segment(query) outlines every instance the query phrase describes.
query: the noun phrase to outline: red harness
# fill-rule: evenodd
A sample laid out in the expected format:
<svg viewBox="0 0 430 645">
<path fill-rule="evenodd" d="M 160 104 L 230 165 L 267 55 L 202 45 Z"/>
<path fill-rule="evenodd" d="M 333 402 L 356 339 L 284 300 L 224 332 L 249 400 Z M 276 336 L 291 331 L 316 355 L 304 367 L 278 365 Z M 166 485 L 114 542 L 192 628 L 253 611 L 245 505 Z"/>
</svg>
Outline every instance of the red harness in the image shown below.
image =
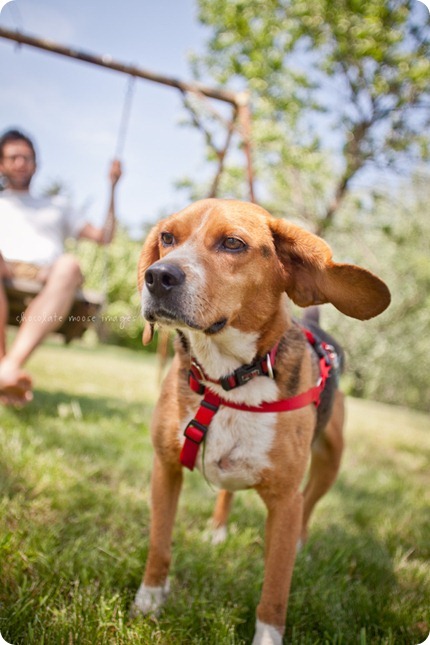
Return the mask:
<svg viewBox="0 0 430 645">
<path fill-rule="evenodd" d="M 204 439 L 213 418 L 221 405 L 227 407 L 242 411 L 260 413 L 292 411 L 306 406 L 312 403 L 318 406 L 320 402 L 320 398 L 334 363 L 334 350 L 332 346 L 317 340 L 309 330 L 303 329 L 307 339 L 318 355 L 320 376 L 316 385 L 305 392 L 295 396 L 273 402 L 263 402 L 258 406 L 249 406 L 228 401 L 203 385 L 202 381 L 207 381 L 219 384 L 227 391 L 240 386 L 258 376 L 267 376 L 274 378 L 273 369 L 279 344 L 277 344 L 265 358 L 256 360 L 249 365 L 242 366 L 226 377 L 216 380 L 208 378 L 199 364 L 193 358 L 189 375 L 189 386 L 194 392 L 204 395 L 196 414 L 187 426 L 184 432 L 185 438 L 180 457 L 181 464 L 193 471 L 199 448 Z"/>
</svg>

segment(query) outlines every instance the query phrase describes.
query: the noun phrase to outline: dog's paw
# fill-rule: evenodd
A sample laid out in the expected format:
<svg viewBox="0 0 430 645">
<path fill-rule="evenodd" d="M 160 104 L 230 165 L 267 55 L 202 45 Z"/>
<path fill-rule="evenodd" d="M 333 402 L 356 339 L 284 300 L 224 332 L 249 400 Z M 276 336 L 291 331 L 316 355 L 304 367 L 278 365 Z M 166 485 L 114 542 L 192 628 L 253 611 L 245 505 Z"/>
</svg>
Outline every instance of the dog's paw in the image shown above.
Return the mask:
<svg viewBox="0 0 430 645">
<path fill-rule="evenodd" d="M 228 529 L 226 525 L 219 526 L 214 528 L 211 521 L 204 531 L 202 535 L 202 539 L 203 541 L 212 545 L 216 545 L 221 544 L 225 542 L 228 536 Z"/>
<path fill-rule="evenodd" d="M 282 645 L 283 636 L 279 629 L 272 625 L 266 624 L 262 622 L 257 619 L 255 632 L 253 640 L 251 645 Z"/>
<path fill-rule="evenodd" d="M 222 525 L 217 528 L 212 529 L 211 534 L 211 542 L 213 545 L 217 545 L 222 543 L 225 542 L 228 536 L 228 532 L 227 527 L 226 525 Z"/>
<path fill-rule="evenodd" d="M 151 587 L 142 583 L 137 592 L 132 606 L 130 612 L 132 618 L 142 615 L 147 615 L 149 614 L 157 616 L 166 601 L 170 588 L 169 580 L 168 579 L 163 587 Z"/>
</svg>

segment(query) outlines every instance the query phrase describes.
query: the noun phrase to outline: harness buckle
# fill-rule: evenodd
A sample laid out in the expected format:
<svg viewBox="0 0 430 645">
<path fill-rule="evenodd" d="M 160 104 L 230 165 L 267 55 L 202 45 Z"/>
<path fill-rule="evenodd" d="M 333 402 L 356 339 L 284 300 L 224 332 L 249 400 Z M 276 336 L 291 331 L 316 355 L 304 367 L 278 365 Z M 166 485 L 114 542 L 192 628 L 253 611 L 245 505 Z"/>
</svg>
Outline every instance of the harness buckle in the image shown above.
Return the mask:
<svg viewBox="0 0 430 645">
<path fill-rule="evenodd" d="M 234 388 L 245 384 L 254 378 L 258 376 L 264 375 L 264 371 L 260 362 L 242 366 L 235 370 L 234 374 L 235 378 L 232 380 L 231 375 L 220 379 L 220 383 L 222 387 L 226 392 Z"/>
<path fill-rule="evenodd" d="M 325 348 L 325 349 L 328 355 L 330 363 L 333 366 L 334 370 L 338 370 L 340 366 L 340 362 L 338 353 L 337 353 L 335 348 L 331 345 L 326 343 Z"/>
<path fill-rule="evenodd" d="M 322 341 L 314 344 L 314 349 L 318 356 L 324 360 L 327 366 L 334 367 L 336 368 L 338 363 L 338 356 L 335 349 L 332 345 Z"/>
<path fill-rule="evenodd" d="M 188 424 L 185 429 L 183 435 L 188 439 L 194 443 L 200 445 L 204 439 L 206 433 L 208 428 L 194 419 L 192 419 Z"/>
</svg>

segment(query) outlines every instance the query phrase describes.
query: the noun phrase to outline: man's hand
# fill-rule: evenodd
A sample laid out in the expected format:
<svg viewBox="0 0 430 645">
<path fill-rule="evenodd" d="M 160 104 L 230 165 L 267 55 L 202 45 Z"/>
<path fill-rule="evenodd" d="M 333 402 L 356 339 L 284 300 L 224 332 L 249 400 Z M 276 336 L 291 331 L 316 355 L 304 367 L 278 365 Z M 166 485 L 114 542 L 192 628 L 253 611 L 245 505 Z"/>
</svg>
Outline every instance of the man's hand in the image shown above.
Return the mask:
<svg viewBox="0 0 430 645">
<path fill-rule="evenodd" d="M 12 278 L 12 273 L 8 264 L 7 263 L 4 259 L 1 253 L 0 254 L 0 279 L 8 278 Z"/>
<path fill-rule="evenodd" d="M 113 187 L 115 187 L 120 178 L 122 174 L 121 162 L 117 159 L 116 159 L 112 161 L 112 162 L 109 173 L 109 179 L 112 186 Z"/>
</svg>

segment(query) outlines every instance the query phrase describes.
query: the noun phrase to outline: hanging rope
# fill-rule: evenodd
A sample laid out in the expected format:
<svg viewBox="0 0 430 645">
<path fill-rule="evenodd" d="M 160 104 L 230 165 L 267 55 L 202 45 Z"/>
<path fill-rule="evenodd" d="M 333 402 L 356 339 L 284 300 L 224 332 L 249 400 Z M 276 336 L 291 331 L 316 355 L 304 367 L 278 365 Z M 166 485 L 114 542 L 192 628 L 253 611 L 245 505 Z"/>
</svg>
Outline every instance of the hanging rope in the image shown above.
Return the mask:
<svg viewBox="0 0 430 645">
<path fill-rule="evenodd" d="M 127 83 L 121 116 L 120 124 L 118 132 L 115 150 L 115 159 L 120 159 L 122 156 L 126 138 L 129 123 L 135 83 L 136 77 L 130 75 Z"/>
<path fill-rule="evenodd" d="M 132 103 L 134 95 L 134 89 L 136 77 L 129 75 L 124 95 L 124 99 L 121 114 L 114 155 L 114 159 L 119 160 L 122 158 L 123 152 L 125 145 L 130 118 Z M 107 246 L 103 246 L 101 250 L 101 283 L 102 291 L 105 301 L 105 307 L 107 303 L 109 290 L 109 254 Z M 96 247 L 94 251 L 96 258 L 98 251 Z M 102 333 L 101 327 L 98 333 Z"/>
<path fill-rule="evenodd" d="M 15 24 L 16 31 L 20 32 L 24 31 L 24 25 L 22 15 L 19 7 L 16 2 L 8 2 L 8 8 L 12 15 L 12 19 Z M 20 44 L 17 42 L 17 49 L 20 49 Z M 0 1 L 0 5 L 3 4 L 4 6 L 4 1 L 2 4 Z"/>
</svg>

